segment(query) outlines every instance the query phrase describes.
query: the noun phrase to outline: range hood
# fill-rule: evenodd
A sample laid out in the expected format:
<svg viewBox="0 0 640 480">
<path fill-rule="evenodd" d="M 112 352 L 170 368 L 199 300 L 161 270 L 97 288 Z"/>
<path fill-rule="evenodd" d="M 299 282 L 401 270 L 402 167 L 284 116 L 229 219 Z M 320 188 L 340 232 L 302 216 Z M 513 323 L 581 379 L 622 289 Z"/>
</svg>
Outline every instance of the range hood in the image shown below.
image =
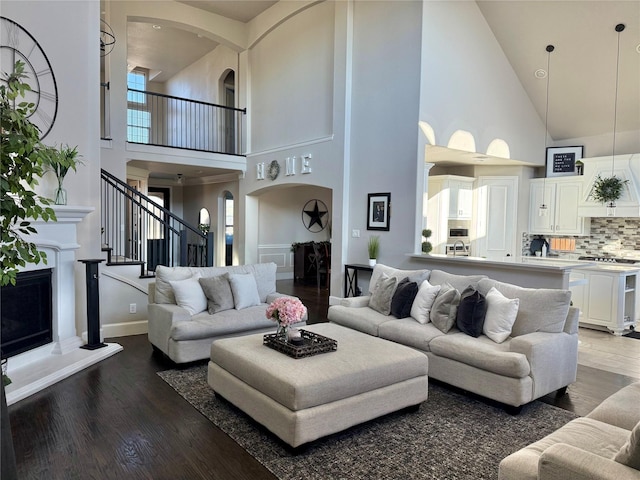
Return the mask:
<svg viewBox="0 0 640 480">
<path fill-rule="evenodd" d="M 629 155 L 616 155 L 614 163 L 611 156 L 587 159 L 583 159 L 585 171 L 583 197 L 578 206 L 578 215 L 585 217 L 631 217 L 640 218 L 640 154 L 633 154 Z M 591 197 L 594 183 L 599 174 L 603 178 L 611 177 L 612 173 L 623 181 L 628 180 L 623 188 L 623 193 L 620 199 L 616 201 L 615 213 L 607 212 L 607 205 L 594 201 Z"/>
</svg>

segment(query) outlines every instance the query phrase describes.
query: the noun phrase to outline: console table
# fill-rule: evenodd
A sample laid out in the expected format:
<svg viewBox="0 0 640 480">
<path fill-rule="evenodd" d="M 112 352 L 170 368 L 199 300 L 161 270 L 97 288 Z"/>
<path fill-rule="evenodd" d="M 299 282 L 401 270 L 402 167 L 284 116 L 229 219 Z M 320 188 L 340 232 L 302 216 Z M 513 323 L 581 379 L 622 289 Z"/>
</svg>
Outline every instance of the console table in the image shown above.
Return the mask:
<svg viewBox="0 0 640 480">
<path fill-rule="evenodd" d="M 345 298 L 351 296 L 358 296 L 358 271 L 366 271 L 371 272 L 373 271 L 373 267 L 369 265 L 359 264 L 345 264 L 345 273 L 344 296 Z"/>
</svg>

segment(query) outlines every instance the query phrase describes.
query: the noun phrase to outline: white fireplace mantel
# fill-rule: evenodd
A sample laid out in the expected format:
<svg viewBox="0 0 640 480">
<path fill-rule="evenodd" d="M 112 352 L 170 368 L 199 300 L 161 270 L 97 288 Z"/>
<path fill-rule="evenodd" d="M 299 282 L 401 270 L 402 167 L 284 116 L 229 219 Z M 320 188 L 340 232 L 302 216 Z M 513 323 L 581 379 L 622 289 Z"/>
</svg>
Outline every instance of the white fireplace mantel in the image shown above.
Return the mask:
<svg viewBox="0 0 640 480">
<path fill-rule="evenodd" d="M 36 244 L 39 250 L 47 254 L 47 263 L 29 264 L 22 270 L 27 271 L 52 268 L 52 343 L 48 344 L 9 358 L 7 372 L 13 383 L 6 388 L 7 404 L 11 404 L 48 386 L 121 350 L 121 346 L 117 344 L 109 344 L 104 348 L 92 351 L 79 349 L 83 343 L 81 337 L 77 334 L 75 313 L 76 307 L 76 292 L 75 271 L 77 262 L 75 251 L 80 247 L 77 236 L 77 225 L 96 208 L 85 206 L 52 205 L 57 221 L 47 221 L 39 219 L 30 223 L 38 231 L 25 239 Z"/>
</svg>

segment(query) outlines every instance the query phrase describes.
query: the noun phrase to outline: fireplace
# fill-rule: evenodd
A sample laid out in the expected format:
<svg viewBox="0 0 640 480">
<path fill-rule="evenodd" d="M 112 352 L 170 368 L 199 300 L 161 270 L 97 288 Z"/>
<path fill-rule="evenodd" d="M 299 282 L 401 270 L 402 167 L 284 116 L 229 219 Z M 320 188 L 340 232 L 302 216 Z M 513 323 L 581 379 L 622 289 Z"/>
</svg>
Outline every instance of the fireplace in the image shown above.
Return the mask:
<svg viewBox="0 0 640 480">
<path fill-rule="evenodd" d="M 15 286 L 11 285 L 0 288 L 1 300 L 1 313 L 0 317 L 1 327 L 1 350 L 3 358 L 8 358 L 52 342 L 52 269 L 42 269 L 18 273 Z"/>
<path fill-rule="evenodd" d="M 47 262 L 26 265 L 20 273 L 20 283 L 24 278 L 31 282 L 40 275 L 48 276 L 47 286 L 34 283 L 23 288 L 18 286 L 17 299 L 5 301 L 5 288 L 1 289 L 2 348 L 8 346 L 16 349 L 8 359 L 7 373 L 13 382 L 6 387 L 6 402 L 10 405 L 122 350 L 119 344 L 108 344 L 107 348 L 90 351 L 81 349 L 83 342 L 81 336 L 82 326 L 76 326 L 76 289 L 83 294 L 84 270 L 76 258 L 76 251 L 79 247 L 76 226 L 95 208 L 79 206 L 54 205 L 57 221 L 48 223 L 40 219 L 32 223 L 38 232 L 27 237 L 46 255 Z M 28 347 L 22 341 L 18 341 L 12 346 L 5 333 L 5 327 L 22 335 L 25 326 L 16 322 L 34 317 L 30 309 L 35 309 L 40 316 L 41 308 L 50 312 L 41 318 L 47 318 L 47 327 L 34 323 L 31 332 L 26 334 L 35 344 Z M 25 298 L 35 293 L 40 296 L 41 300 Z M 11 307 L 10 302 L 18 302 Z"/>
</svg>

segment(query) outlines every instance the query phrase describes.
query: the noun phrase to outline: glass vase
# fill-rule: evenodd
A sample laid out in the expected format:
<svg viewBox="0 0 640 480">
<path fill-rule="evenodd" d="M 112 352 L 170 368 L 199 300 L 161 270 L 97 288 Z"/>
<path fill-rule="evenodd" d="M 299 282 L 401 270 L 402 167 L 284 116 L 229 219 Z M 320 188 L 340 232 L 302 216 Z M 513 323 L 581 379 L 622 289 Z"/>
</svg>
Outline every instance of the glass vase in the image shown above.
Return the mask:
<svg viewBox="0 0 640 480">
<path fill-rule="evenodd" d="M 62 181 L 59 181 L 57 189 L 55 190 L 54 203 L 57 205 L 66 205 L 67 203 L 67 194 L 66 190 L 62 187 Z"/>
<path fill-rule="evenodd" d="M 286 342 L 288 341 L 288 327 L 284 325 L 278 324 L 277 330 L 276 333 L 276 339 Z"/>
</svg>

